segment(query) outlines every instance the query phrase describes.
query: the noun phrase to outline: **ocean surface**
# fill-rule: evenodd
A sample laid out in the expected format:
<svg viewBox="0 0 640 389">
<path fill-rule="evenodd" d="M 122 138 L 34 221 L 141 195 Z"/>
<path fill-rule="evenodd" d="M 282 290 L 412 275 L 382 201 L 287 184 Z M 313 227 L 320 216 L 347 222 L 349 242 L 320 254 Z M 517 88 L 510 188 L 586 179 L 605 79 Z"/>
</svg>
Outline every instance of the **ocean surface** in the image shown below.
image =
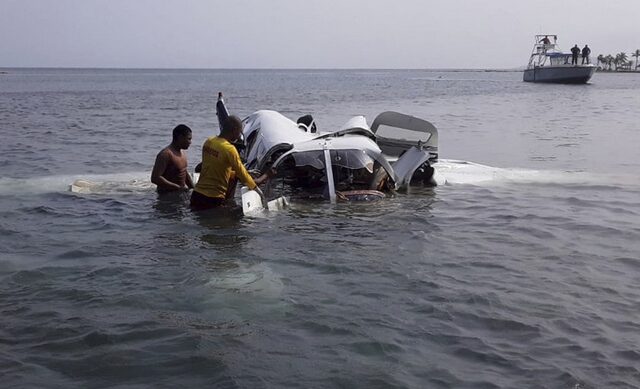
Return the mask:
<svg viewBox="0 0 640 389">
<path fill-rule="evenodd" d="M 519 72 L 409 70 L 163 70 L 1 69 L 0 88 L 0 386 L 8 388 L 132 388 L 155 387 L 270 388 L 640 388 L 640 74 L 596 74 L 588 85 L 547 85 L 523 83 Z M 321 131 L 335 130 L 353 115 L 365 114 L 371 124 L 376 114 L 390 109 L 427 119 L 440 130 L 440 161 L 436 167 L 448 182 L 435 188 L 412 187 L 410 191 L 370 204 L 293 203 L 290 208 L 258 218 L 191 213 L 185 199 L 160 199 L 148 179 L 156 153 L 170 142 L 172 128 L 182 122 L 194 129 L 192 146 L 188 151 L 190 167 L 199 162 L 202 141 L 218 131 L 214 107 L 218 90 L 224 92 L 229 110 L 243 117 L 259 109 L 274 109 L 292 118 L 312 113 Z M 86 193 L 71 193 L 68 186 L 79 178 L 95 183 Z"/>
</svg>

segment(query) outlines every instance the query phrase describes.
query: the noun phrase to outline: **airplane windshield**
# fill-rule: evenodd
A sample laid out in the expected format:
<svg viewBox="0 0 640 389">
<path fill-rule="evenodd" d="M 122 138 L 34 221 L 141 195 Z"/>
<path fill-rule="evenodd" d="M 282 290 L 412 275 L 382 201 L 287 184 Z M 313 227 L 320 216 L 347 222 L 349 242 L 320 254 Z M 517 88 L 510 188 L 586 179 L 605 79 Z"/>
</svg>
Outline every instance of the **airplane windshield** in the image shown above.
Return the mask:
<svg viewBox="0 0 640 389">
<path fill-rule="evenodd" d="M 274 190 L 278 190 L 283 195 L 305 198 L 325 198 L 329 197 L 328 178 L 325 163 L 325 150 L 309 150 L 311 151 L 290 152 L 282 157 L 274 166 L 277 170 L 277 176 L 271 182 Z M 375 190 L 387 190 L 392 185 L 391 174 L 392 170 L 382 156 L 372 155 L 365 150 L 355 149 L 329 150 L 334 191 Z"/>
<path fill-rule="evenodd" d="M 315 151 L 299 152 L 292 154 L 295 161 L 295 165 L 299 167 L 306 166 L 312 167 L 316 169 L 324 169 L 325 165 L 324 154 L 322 150 L 313 150 Z"/>
<path fill-rule="evenodd" d="M 330 150 L 331 164 L 335 167 L 340 167 L 350 169 L 365 169 L 372 174 L 375 160 L 363 150 L 350 149 L 348 150 Z M 321 150 L 313 150 L 315 151 L 299 152 L 292 154 L 295 161 L 295 165 L 299 167 L 308 166 L 318 169 L 324 169 L 325 165 L 324 152 Z"/>
<path fill-rule="evenodd" d="M 334 166 L 350 169 L 366 169 L 369 173 L 373 173 L 373 170 L 375 161 L 363 150 L 350 149 L 352 150 L 330 150 L 331 164 Z"/>
</svg>

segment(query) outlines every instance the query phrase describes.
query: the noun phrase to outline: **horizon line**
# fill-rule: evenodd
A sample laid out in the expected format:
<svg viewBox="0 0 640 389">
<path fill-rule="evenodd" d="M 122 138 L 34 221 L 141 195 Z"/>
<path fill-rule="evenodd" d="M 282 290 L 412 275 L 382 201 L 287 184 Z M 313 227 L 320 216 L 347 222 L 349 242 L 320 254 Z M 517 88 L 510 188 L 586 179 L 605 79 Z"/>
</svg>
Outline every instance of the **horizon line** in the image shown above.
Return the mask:
<svg viewBox="0 0 640 389">
<path fill-rule="evenodd" d="M 378 68 L 346 67 L 290 67 L 239 67 L 235 68 L 227 67 L 122 67 L 100 66 L 0 66 L 0 69 L 47 69 L 70 70 L 370 70 L 374 71 L 379 70 L 406 70 L 449 71 L 520 71 L 520 68 L 495 68 L 491 67 L 481 68 L 408 68 L 388 68 L 382 67 Z"/>
</svg>

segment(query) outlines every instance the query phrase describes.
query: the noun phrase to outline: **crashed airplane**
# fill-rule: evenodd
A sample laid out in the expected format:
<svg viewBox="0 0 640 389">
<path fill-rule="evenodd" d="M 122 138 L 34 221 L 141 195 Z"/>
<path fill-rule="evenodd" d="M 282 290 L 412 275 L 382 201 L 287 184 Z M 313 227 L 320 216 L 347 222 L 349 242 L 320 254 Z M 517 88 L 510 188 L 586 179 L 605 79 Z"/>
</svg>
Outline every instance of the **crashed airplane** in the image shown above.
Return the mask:
<svg viewBox="0 0 640 389">
<path fill-rule="evenodd" d="M 309 114 L 296 122 L 275 111 L 261 109 L 245 118 L 243 144 L 239 146 L 241 158 L 250 172 L 263 172 L 271 168 L 277 173 L 268 183 L 264 191 L 266 200 L 280 199 L 279 206 L 288 199 L 312 199 L 336 201 L 374 200 L 407 187 L 411 183 L 421 183 L 427 185 L 436 185 L 435 171 L 432 165 L 438 161 L 438 131 L 430 122 L 412 116 L 390 111 L 380 113 L 369 127 L 364 116 L 355 116 L 335 132 L 317 132 L 315 124 Z M 229 115 L 220 94 L 216 112 L 220 123 Z M 243 198 L 243 209 L 250 200 L 256 205 L 256 193 L 247 192 L 245 187 Z"/>
</svg>

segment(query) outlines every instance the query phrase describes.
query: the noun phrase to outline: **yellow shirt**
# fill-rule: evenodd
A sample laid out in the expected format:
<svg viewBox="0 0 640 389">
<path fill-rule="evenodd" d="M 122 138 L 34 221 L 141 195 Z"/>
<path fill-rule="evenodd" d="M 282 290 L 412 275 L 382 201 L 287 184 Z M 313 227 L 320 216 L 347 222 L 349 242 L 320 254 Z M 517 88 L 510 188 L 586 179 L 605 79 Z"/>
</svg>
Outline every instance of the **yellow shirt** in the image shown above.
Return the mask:
<svg viewBox="0 0 640 389">
<path fill-rule="evenodd" d="M 210 137 L 204 142 L 202 150 L 202 169 L 197 183 L 194 190 L 206 196 L 214 198 L 225 198 L 230 180 L 234 174 L 238 177 L 240 181 L 251 189 L 256 189 L 256 184 L 243 165 L 237 150 L 228 140 L 220 137 Z"/>
</svg>

